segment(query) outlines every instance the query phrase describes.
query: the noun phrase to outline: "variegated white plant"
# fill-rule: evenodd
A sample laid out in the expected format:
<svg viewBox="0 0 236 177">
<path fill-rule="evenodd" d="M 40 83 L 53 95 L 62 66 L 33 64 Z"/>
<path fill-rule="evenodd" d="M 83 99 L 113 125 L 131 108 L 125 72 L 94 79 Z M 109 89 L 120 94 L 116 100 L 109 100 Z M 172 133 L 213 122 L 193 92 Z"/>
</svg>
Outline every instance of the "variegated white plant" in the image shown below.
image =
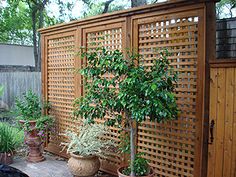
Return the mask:
<svg viewBox="0 0 236 177">
<path fill-rule="evenodd" d="M 67 153 L 73 153 L 77 155 L 84 156 L 97 155 L 95 156 L 105 157 L 104 155 L 107 150 L 112 146 L 113 146 L 113 142 L 104 138 L 106 134 L 110 132 L 108 128 L 102 124 L 82 124 L 82 125 L 78 127 L 78 134 L 74 132 L 70 131 L 67 131 L 64 135 L 69 138 L 69 142 L 67 144 L 66 142 L 62 143 L 63 147 L 67 147 Z"/>
</svg>

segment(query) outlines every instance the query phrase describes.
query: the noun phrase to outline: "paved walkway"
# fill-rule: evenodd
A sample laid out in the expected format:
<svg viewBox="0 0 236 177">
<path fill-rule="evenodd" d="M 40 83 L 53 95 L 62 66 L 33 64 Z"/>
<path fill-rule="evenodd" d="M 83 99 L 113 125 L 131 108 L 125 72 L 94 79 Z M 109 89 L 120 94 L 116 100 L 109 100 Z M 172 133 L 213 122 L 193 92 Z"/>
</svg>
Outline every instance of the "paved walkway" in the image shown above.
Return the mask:
<svg viewBox="0 0 236 177">
<path fill-rule="evenodd" d="M 67 167 L 67 162 L 55 156 L 47 155 L 46 156 L 46 160 L 42 162 L 36 163 L 29 163 L 23 158 L 19 158 L 18 156 L 15 160 L 14 158 L 14 163 L 10 166 L 12 166 L 20 170 L 25 173 L 31 177 L 72 177 Z"/>
<path fill-rule="evenodd" d="M 57 156 L 52 155 L 48 153 L 47 152 L 44 156 L 46 157 L 46 160 L 42 162 L 36 163 L 29 163 L 25 160 L 26 159 L 21 157 L 17 157 L 14 159 L 14 163 L 10 165 L 16 168 L 27 174 L 28 176 L 33 177 L 73 177 L 69 171 L 67 167 L 67 161 L 64 159 Z M 115 177 L 112 175 L 101 172 L 94 176 L 97 177 Z"/>
</svg>

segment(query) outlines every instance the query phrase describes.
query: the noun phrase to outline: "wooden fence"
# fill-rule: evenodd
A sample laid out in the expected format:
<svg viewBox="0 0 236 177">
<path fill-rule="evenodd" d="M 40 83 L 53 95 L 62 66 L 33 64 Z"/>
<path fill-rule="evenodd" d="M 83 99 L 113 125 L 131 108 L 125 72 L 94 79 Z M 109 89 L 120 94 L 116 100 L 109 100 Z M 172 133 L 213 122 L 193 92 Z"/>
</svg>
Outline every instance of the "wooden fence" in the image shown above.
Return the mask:
<svg viewBox="0 0 236 177">
<path fill-rule="evenodd" d="M 0 85 L 3 85 L 4 87 L 4 93 L 1 99 L 2 99 L 4 103 L 5 103 L 10 107 L 12 107 L 14 105 L 15 99 L 16 96 L 20 96 L 23 93 L 31 89 L 35 92 L 41 95 L 41 73 L 37 72 L 4 72 L 0 73 Z"/>
<path fill-rule="evenodd" d="M 209 120 L 205 122 L 209 125 L 209 138 L 207 142 L 208 146 L 208 164 L 207 177 L 236 177 L 236 109 L 235 105 L 236 105 L 236 56 L 235 49 L 236 43 L 235 39 L 236 25 L 236 18 L 229 19 L 219 20 L 216 27 L 217 31 L 216 40 L 216 57 L 214 57 L 215 53 L 212 53 L 213 57 L 210 61 L 210 79 L 209 81 L 210 85 Z"/>
<path fill-rule="evenodd" d="M 211 137 L 209 142 L 208 163 L 208 177 L 236 177 L 236 67 L 231 67 L 227 68 L 223 67 L 218 67 L 216 68 L 211 68 L 211 79 L 210 86 L 211 90 L 210 97 L 211 95 L 210 104 L 210 123 L 212 128 L 211 132 Z"/>
<path fill-rule="evenodd" d="M 111 49 L 119 49 L 125 51 L 127 48 L 135 50 L 145 58 L 145 67 L 150 67 L 155 56 L 154 51 L 158 48 L 168 48 L 173 55 L 169 58 L 173 67 L 179 72 L 179 79 L 176 90 L 177 101 L 181 114 L 178 120 L 166 123 L 159 123 L 147 121 L 138 127 L 137 148 L 137 152 L 145 152 L 145 157 L 150 160 L 150 164 L 155 171 L 156 176 L 165 177 L 198 177 L 205 176 L 206 170 L 207 144 L 205 143 L 208 130 L 208 126 L 204 126 L 204 122 L 208 122 L 209 82 L 209 67 L 208 62 L 214 55 L 209 54 L 215 52 L 215 26 L 214 1 L 194 1 L 178 0 L 112 13 L 47 28 L 40 31 L 42 36 L 42 62 L 43 96 L 52 103 L 52 108 L 49 113 L 56 118 L 56 132 L 50 136 L 49 142 L 47 150 L 61 155 L 59 145 L 64 139 L 58 135 L 68 129 L 73 129 L 76 124 L 72 118 L 71 113 L 73 109 L 72 103 L 75 98 L 83 95 L 82 79 L 81 75 L 75 75 L 74 68 L 82 68 L 82 62 L 76 54 L 80 47 L 92 48 L 99 44 Z M 127 162 L 123 155 L 115 154 L 107 160 L 102 160 L 102 169 L 115 174 L 118 166 Z M 119 131 L 115 128 L 111 128 L 114 134 L 107 137 L 112 139 L 119 145 Z"/>
</svg>

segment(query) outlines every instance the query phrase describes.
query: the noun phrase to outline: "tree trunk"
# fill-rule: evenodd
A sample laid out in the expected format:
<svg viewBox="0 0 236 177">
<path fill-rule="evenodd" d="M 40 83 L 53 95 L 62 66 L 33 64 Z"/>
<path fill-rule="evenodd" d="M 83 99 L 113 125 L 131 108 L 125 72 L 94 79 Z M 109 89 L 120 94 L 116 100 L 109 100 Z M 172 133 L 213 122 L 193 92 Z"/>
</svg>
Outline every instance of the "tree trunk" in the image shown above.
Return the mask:
<svg viewBox="0 0 236 177">
<path fill-rule="evenodd" d="M 38 45 L 38 69 L 37 67 L 38 71 L 41 71 L 41 38 L 40 33 L 37 33 L 38 39 L 38 43 L 37 41 Z M 43 16 L 44 6 L 42 6 L 39 10 L 39 24 L 38 29 L 42 28 L 43 27 L 43 23 L 44 19 Z"/>
<path fill-rule="evenodd" d="M 232 11 L 233 7 L 231 7 L 230 10 L 230 18 L 233 18 L 233 12 Z"/>
<path fill-rule="evenodd" d="M 34 51 L 35 69 L 37 71 L 41 71 L 41 63 L 40 46 L 40 37 L 38 32 L 36 30 L 42 27 L 43 27 L 43 12 L 47 3 L 48 3 L 48 0 L 38 1 L 26 0 L 28 1 L 26 1 L 31 11 L 32 24 L 33 36 L 33 45 Z M 37 23 L 38 21 L 38 26 L 36 25 Z M 39 15 L 39 20 L 38 18 Z"/>
<path fill-rule="evenodd" d="M 102 13 L 103 14 L 108 12 L 109 6 L 114 0 L 109 0 L 105 2 L 104 9 Z"/>
<path fill-rule="evenodd" d="M 130 176 L 133 177 L 135 177 L 135 173 L 134 164 L 136 152 L 135 143 L 136 130 L 134 126 L 135 121 L 131 118 L 130 119 L 130 126 L 129 124 L 130 128 L 130 158 L 131 156 L 130 160 L 130 164 L 131 172 Z"/>
<path fill-rule="evenodd" d="M 36 23 L 37 19 L 36 21 L 36 15 L 37 11 L 36 10 L 32 10 L 32 14 L 31 19 L 32 17 L 32 22 L 33 38 L 33 42 L 34 54 L 35 66 L 35 70 L 38 71 L 39 71 L 40 67 L 39 69 L 38 51 L 37 40 L 37 34 Z"/>
<path fill-rule="evenodd" d="M 145 0 L 131 0 L 131 7 L 136 7 L 144 5 L 148 4 L 147 3 L 147 1 Z"/>
</svg>

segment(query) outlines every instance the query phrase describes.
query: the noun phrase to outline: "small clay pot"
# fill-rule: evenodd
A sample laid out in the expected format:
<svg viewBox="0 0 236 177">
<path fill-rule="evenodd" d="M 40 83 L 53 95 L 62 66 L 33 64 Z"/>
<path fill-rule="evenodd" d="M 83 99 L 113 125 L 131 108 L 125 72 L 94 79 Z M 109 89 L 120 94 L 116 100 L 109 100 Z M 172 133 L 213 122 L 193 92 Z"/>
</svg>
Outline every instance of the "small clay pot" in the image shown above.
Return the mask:
<svg viewBox="0 0 236 177">
<path fill-rule="evenodd" d="M 8 153 L 4 152 L 6 153 L 0 153 L 0 164 L 8 165 L 13 163 L 13 153 Z"/>
<path fill-rule="evenodd" d="M 122 175 L 122 171 L 126 168 L 127 168 L 127 165 L 126 167 L 121 167 L 117 169 L 118 177 L 131 177 L 123 174 Z M 151 167 L 150 169 L 150 174 L 145 176 L 140 176 L 141 177 L 154 177 L 155 174 L 153 170 L 152 169 Z M 139 177 L 139 176 L 135 176 L 138 177 Z"/>
<path fill-rule="evenodd" d="M 68 167 L 72 174 L 76 177 L 94 177 L 94 176 L 98 171 L 100 167 L 100 162 L 98 157 L 96 156 L 83 156 L 75 155 L 74 153 L 70 153 L 71 156 L 68 162 Z"/>
<path fill-rule="evenodd" d="M 34 120 L 30 121 L 29 122 L 30 126 L 30 130 L 25 132 L 25 143 L 28 145 L 29 151 L 27 158 L 27 161 L 30 162 L 36 163 L 45 160 L 44 156 L 43 156 L 41 151 L 42 141 L 40 137 L 36 128 L 35 129 L 36 123 L 36 121 Z M 26 122 L 23 120 L 18 121 L 23 125 Z"/>
</svg>

